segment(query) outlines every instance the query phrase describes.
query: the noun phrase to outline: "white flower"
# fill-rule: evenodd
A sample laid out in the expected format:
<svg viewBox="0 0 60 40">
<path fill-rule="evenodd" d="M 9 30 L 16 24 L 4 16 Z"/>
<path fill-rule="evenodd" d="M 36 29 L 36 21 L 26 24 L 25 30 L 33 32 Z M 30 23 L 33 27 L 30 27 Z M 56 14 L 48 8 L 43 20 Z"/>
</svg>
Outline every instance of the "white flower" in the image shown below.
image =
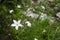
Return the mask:
<svg viewBox="0 0 60 40">
<path fill-rule="evenodd" d="M 19 27 L 23 27 L 23 26 L 20 22 L 22 21 L 20 20 L 17 21 L 15 20 L 13 20 L 14 23 L 10 25 L 16 28 L 14 29 L 18 30 Z"/>
<path fill-rule="evenodd" d="M 27 26 L 31 27 L 31 23 L 28 21 L 24 22 L 28 25 Z"/>
<path fill-rule="evenodd" d="M 43 33 L 47 31 L 45 30 L 44 28 Z"/>
<path fill-rule="evenodd" d="M 15 10 L 10 10 L 9 13 L 13 13 L 14 11 Z"/>
<path fill-rule="evenodd" d="M 38 18 L 39 15 L 32 12 L 32 11 L 28 11 L 30 12 L 27 12 L 26 16 L 33 18 L 36 18 L 34 19 Z"/>
<path fill-rule="evenodd" d="M 46 19 L 47 15 L 48 14 L 41 13 L 41 14 L 39 19 L 44 20 Z"/>
<path fill-rule="evenodd" d="M 60 13 L 59 11 L 56 15 L 56 16 L 60 18 Z"/>
<path fill-rule="evenodd" d="M 34 38 L 34 40 L 39 40 L 36 38 Z"/>
<path fill-rule="evenodd" d="M 31 8 L 28 8 L 26 12 L 28 12 L 32 10 L 32 11 L 36 11 L 35 10 L 33 7 L 29 7 Z"/>
<path fill-rule="evenodd" d="M 21 8 L 21 5 L 17 5 L 17 8 Z"/>
<path fill-rule="evenodd" d="M 45 7 L 43 6 L 40 7 L 45 10 Z"/>
</svg>

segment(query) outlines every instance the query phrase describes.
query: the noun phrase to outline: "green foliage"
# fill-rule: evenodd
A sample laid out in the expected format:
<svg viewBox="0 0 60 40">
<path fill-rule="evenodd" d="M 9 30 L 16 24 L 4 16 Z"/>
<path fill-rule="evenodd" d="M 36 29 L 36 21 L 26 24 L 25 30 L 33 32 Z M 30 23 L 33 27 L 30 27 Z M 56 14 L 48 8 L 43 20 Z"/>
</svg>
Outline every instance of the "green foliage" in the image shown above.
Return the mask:
<svg viewBox="0 0 60 40">
<path fill-rule="evenodd" d="M 37 38 L 39 40 L 60 40 L 60 22 L 55 19 L 55 22 L 53 23 L 49 23 L 49 20 L 47 19 L 43 21 L 41 21 L 41 20 L 37 18 L 38 19 L 33 19 L 29 17 L 27 17 L 23 14 L 25 13 L 27 9 L 31 7 L 35 9 L 35 11 L 32 11 L 38 14 L 40 14 L 40 12 L 42 12 L 48 14 L 48 16 L 52 16 L 56 18 L 55 16 L 57 12 L 60 12 L 60 5 L 58 5 L 57 8 L 59 9 L 54 9 L 54 7 L 57 7 L 55 6 L 52 7 L 50 2 L 46 0 L 45 2 L 41 2 L 41 4 L 36 5 L 39 7 L 35 8 L 36 6 L 33 5 L 35 4 L 31 4 L 33 3 L 29 0 L 0 0 L 0 40 L 34 40 L 34 38 Z M 19 20 L 20 19 L 23 21 L 21 22 L 24 26 L 24 28 L 20 28 L 20 26 L 18 30 L 17 30 L 13 27 L 11 27 L 11 25 L 13 22 L 13 20 Z M 27 20 L 30 21 L 32 25 L 31 27 L 26 26 L 24 22 Z M 60 4 L 60 0 L 55 0 L 54 4 L 55 2 L 57 3 L 53 5 Z M 41 7 L 41 5 L 45 6 L 46 8 L 44 11 Z M 14 12 L 13 13 L 9 13 L 10 10 L 14 10 Z M 21 5 L 21 8 L 18 8 L 15 6 L 20 5 Z M 43 32 L 43 30 L 46 30 L 46 32 Z M 27 6 L 29 7 L 26 7 Z"/>
</svg>

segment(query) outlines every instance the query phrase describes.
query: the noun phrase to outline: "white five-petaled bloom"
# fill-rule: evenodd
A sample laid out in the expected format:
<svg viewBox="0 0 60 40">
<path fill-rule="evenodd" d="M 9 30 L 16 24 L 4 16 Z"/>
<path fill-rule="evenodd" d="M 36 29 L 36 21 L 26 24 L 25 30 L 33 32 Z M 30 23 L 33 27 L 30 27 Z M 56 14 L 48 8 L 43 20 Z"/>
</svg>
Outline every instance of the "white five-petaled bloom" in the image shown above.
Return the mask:
<svg viewBox="0 0 60 40">
<path fill-rule="evenodd" d="M 44 20 L 47 18 L 47 14 L 41 13 L 40 17 L 39 18 L 39 19 Z"/>
<path fill-rule="evenodd" d="M 56 15 L 56 16 L 60 18 L 60 13 L 59 11 Z"/>
<path fill-rule="evenodd" d="M 34 40 L 39 40 L 36 38 L 34 38 Z"/>
<path fill-rule="evenodd" d="M 9 10 L 9 13 L 13 13 L 15 11 L 13 10 Z"/>
<path fill-rule="evenodd" d="M 23 27 L 23 26 L 20 22 L 22 21 L 20 20 L 17 21 L 15 20 L 13 20 L 14 23 L 10 25 L 16 28 L 14 29 L 18 30 L 19 27 Z"/>
<path fill-rule="evenodd" d="M 17 5 L 17 8 L 21 8 L 21 5 Z"/>
<path fill-rule="evenodd" d="M 31 27 L 31 23 L 28 21 L 24 22 L 28 25 L 27 26 Z"/>
<path fill-rule="evenodd" d="M 45 7 L 43 6 L 40 7 L 45 10 Z"/>
</svg>

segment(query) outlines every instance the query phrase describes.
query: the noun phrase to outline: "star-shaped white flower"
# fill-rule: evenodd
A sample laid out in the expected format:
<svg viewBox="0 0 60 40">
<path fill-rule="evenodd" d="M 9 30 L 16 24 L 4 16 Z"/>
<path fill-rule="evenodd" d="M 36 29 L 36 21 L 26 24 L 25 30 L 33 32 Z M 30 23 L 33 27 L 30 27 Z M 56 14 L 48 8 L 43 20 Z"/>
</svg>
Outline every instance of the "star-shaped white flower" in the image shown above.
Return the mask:
<svg viewBox="0 0 60 40">
<path fill-rule="evenodd" d="M 34 38 L 34 40 L 39 40 L 36 38 Z"/>
<path fill-rule="evenodd" d="M 21 8 L 21 5 L 17 5 L 17 8 Z"/>
<path fill-rule="evenodd" d="M 28 21 L 24 22 L 28 25 L 27 26 L 31 27 L 31 23 Z"/>
<path fill-rule="evenodd" d="M 9 14 L 10 13 L 14 12 L 14 10 L 9 10 Z"/>
<path fill-rule="evenodd" d="M 45 10 L 45 7 L 43 6 L 40 7 Z"/>
<path fill-rule="evenodd" d="M 13 20 L 14 23 L 10 25 L 16 28 L 14 29 L 18 30 L 19 27 L 23 27 L 23 26 L 20 22 L 22 21 L 20 20 L 17 21 L 15 20 Z"/>
</svg>

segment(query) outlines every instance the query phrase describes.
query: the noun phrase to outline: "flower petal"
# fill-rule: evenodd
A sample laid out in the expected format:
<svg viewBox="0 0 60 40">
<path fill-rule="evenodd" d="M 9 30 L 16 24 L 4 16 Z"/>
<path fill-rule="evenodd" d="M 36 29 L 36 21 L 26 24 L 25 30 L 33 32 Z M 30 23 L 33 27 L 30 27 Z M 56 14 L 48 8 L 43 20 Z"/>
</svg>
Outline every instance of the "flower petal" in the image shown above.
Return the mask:
<svg viewBox="0 0 60 40">
<path fill-rule="evenodd" d="M 16 24 L 17 24 L 17 21 L 15 20 L 12 21 Z"/>
<path fill-rule="evenodd" d="M 28 21 L 24 22 L 28 25 L 27 26 L 31 27 L 31 23 Z"/>
<path fill-rule="evenodd" d="M 36 38 L 34 38 L 34 40 L 39 40 Z"/>
<path fill-rule="evenodd" d="M 22 22 L 21 21 L 21 20 L 22 19 L 18 20 L 18 23 Z"/>
<path fill-rule="evenodd" d="M 24 27 L 22 26 L 24 25 L 20 24 L 17 26 Z"/>
<path fill-rule="evenodd" d="M 17 26 L 15 24 L 11 24 L 11 26 Z"/>
<path fill-rule="evenodd" d="M 18 30 L 19 26 L 16 26 L 15 29 Z"/>
</svg>

